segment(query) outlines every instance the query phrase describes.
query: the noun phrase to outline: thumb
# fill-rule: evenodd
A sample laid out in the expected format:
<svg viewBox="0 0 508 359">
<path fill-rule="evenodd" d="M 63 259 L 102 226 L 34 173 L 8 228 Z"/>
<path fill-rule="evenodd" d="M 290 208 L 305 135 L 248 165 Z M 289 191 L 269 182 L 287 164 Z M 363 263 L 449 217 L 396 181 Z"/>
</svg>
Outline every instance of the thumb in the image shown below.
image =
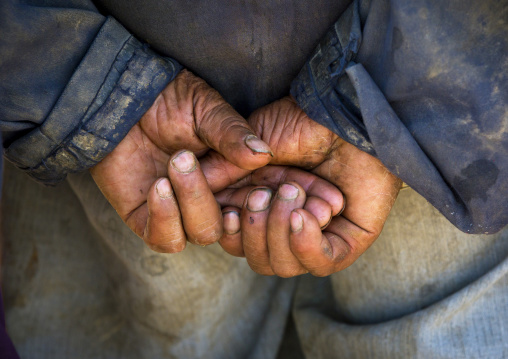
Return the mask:
<svg viewBox="0 0 508 359">
<path fill-rule="evenodd" d="M 290 165 L 310 169 L 323 162 L 334 146 L 337 136 L 325 127 L 310 119 L 305 112 L 301 109 L 293 98 L 289 97 L 285 97 L 261 108 L 252 113 L 248 119 L 249 123 L 254 129 L 261 139 L 265 140 L 274 150 L 274 156 L 269 164 Z"/>
<path fill-rule="evenodd" d="M 194 112 L 196 129 L 196 133 L 201 140 L 203 142 L 222 155 L 227 160 L 239 167 L 246 170 L 253 170 L 264 166 L 269 163 L 273 156 L 273 154 L 269 146 L 255 135 L 254 132 L 245 119 L 240 116 L 220 95 L 217 91 L 207 85 L 205 86 L 199 86 L 194 93 Z"/>
</svg>

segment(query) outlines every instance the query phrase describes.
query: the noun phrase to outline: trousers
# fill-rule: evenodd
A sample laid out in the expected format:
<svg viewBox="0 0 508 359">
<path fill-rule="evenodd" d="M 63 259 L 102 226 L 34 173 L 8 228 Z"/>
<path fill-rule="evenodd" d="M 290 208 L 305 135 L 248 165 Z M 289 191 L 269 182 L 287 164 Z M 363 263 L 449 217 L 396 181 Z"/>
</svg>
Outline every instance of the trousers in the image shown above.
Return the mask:
<svg viewBox="0 0 508 359">
<path fill-rule="evenodd" d="M 420 196 L 411 189 L 402 189 L 380 237 L 360 259 L 347 269 L 326 278 L 317 278 L 307 275 L 291 279 L 261 276 L 252 272 L 244 259 L 229 256 L 217 245 L 202 248 L 191 244 L 182 253 L 167 255 L 153 252 L 126 227 L 99 191 L 88 173 L 72 175 L 56 188 L 47 188 L 36 183 L 6 164 L 2 205 L 3 227 L 3 253 L 2 273 L 7 329 L 22 358 L 303 358 L 508 358 L 508 229 L 493 235 L 467 235 L 457 230 Z"/>
</svg>

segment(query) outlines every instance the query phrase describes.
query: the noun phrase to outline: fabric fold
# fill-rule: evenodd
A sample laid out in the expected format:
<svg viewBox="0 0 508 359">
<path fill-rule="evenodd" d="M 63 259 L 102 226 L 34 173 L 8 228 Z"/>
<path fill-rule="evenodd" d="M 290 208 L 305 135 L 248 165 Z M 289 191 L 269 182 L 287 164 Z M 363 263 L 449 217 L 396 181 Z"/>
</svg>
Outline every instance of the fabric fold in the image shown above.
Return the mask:
<svg viewBox="0 0 508 359">
<path fill-rule="evenodd" d="M 47 184 L 55 184 L 65 178 L 66 174 L 78 172 L 93 166 L 109 154 L 148 109 L 161 91 L 178 73 L 182 67 L 173 59 L 159 56 L 135 38 L 113 18 L 108 18 L 52 110 L 42 125 L 12 143 L 5 151 L 6 158 L 40 182 Z"/>
</svg>

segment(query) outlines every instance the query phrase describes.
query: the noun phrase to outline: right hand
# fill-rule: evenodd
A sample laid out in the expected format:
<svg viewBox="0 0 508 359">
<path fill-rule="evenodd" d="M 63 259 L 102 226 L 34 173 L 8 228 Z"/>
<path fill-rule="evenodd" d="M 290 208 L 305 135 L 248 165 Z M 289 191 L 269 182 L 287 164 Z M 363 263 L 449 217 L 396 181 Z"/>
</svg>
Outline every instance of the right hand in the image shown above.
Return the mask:
<svg viewBox="0 0 508 359">
<path fill-rule="evenodd" d="M 208 245 L 218 240 L 222 234 L 222 216 L 212 192 L 233 183 L 250 171 L 266 165 L 271 160 L 271 151 L 267 144 L 257 138 L 245 120 L 214 90 L 201 79 L 184 70 L 163 90 L 150 108 L 113 151 L 94 167 L 90 171 L 99 188 L 126 224 L 154 250 L 161 252 L 177 252 L 183 250 L 186 240 L 199 245 Z M 210 148 L 216 151 L 213 156 L 219 156 L 230 170 L 214 172 L 205 178 L 196 159 L 204 155 Z"/>
</svg>

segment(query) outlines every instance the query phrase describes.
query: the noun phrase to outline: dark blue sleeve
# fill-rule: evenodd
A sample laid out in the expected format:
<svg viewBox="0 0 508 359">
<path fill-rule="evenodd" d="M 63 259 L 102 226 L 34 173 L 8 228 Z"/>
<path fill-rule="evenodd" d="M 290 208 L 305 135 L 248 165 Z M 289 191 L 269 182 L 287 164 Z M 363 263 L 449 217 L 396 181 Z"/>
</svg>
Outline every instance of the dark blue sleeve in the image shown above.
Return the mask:
<svg viewBox="0 0 508 359">
<path fill-rule="evenodd" d="M 441 0 L 381 0 L 357 1 L 351 5 L 325 37 L 293 83 L 291 93 L 309 117 L 327 127 L 352 144 L 380 159 L 389 170 L 422 195 L 459 229 L 469 233 L 493 233 L 503 228 L 508 222 L 508 1 Z"/>
<path fill-rule="evenodd" d="M 0 3 L 0 129 L 3 133 L 4 156 L 39 182 L 53 184 L 65 178 L 66 174 L 81 171 L 94 165 L 107 155 L 116 146 L 150 106 L 161 91 L 176 75 L 182 67 L 174 60 L 158 55 L 134 37 L 112 18 L 103 16 L 96 10 L 91 1 L 79 0 L 64 1 L 58 0 L 5 0 Z"/>
</svg>

